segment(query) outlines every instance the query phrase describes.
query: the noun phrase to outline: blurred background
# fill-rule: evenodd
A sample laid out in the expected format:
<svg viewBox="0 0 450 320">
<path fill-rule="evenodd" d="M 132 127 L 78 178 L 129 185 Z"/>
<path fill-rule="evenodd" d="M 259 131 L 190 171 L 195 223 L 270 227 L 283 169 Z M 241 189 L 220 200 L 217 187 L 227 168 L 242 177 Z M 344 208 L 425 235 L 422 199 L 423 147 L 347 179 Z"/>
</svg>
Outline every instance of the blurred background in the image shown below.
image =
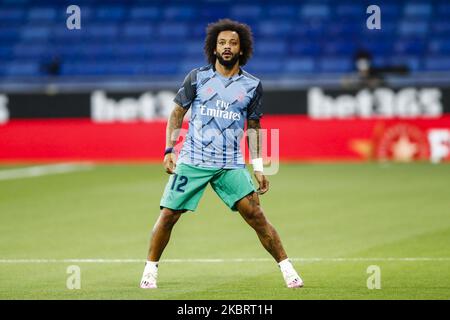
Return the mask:
<svg viewBox="0 0 450 320">
<path fill-rule="evenodd" d="M 390 1 L 286 0 L 242 1 L 210 0 L 123 0 L 0 0 L 0 284 L 0 298 L 53 299 L 304 299 L 449 299 L 450 289 L 449 263 L 450 231 L 449 201 L 450 153 L 450 4 L 449 0 Z M 159 213 L 159 200 L 168 177 L 162 167 L 167 117 L 174 106 L 173 99 L 188 72 L 207 63 L 203 51 L 206 25 L 223 17 L 245 22 L 252 28 L 255 42 L 254 58 L 243 68 L 262 80 L 264 90 L 262 127 L 268 129 L 267 159 L 275 163 L 278 154 L 281 162 L 277 174 L 270 176 L 271 189 L 262 199 L 264 210 L 279 232 L 291 257 L 306 282 L 301 292 L 287 291 L 271 257 L 262 249 L 254 233 L 207 188 L 196 213 L 186 213 L 165 253 L 161 267 L 161 288 L 151 293 L 138 289 L 151 228 Z M 68 264 L 82 267 L 82 290 L 67 290 Z M 382 290 L 368 290 L 369 264 L 382 269 Z"/>
<path fill-rule="evenodd" d="M 169 0 L 165 1 L 153 0 L 80 0 L 75 2 L 40 0 L 0 0 L 0 160 L 59 160 L 76 159 L 109 160 L 159 160 L 164 146 L 164 121 L 173 107 L 172 100 L 185 75 L 192 69 L 206 64 L 203 51 L 206 24 L 228 17 L 251 25 L 255 41 L 255 54 L 244 69 L 262 79 L 265 92 L 265 128 L 282 128 L 280 139 L 280 155 L 282 159 L 307 160 L 360 160 L 375 159 L 407 161 L 430 159 L 437 162 L 448 159 L 450 135 L 448 131 L 450 106 L 450 2 L 443 0 L 421 1 L 378 1 L 379 15 L 368 9 L 371 1 L 285 1 Z"/>
</svg>

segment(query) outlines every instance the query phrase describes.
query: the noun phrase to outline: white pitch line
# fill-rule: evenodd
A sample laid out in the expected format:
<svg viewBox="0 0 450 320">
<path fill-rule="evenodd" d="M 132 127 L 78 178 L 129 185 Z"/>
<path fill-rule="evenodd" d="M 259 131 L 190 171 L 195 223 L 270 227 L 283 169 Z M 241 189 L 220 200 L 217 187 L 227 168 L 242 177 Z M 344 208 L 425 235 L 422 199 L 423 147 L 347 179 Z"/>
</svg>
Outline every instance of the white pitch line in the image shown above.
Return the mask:
<svg viewBox="0 0 450 320">
<path fill-rule="evenodd" d="M 429 261 L 433 262 L 440 261 L 450 261 L 450 257 L 410 257 L 400 258 L 390 257 L 386 258 L 380 257 L 382 258 L 290 258 L 291 261 L 306 262 L 416 262 Z M 24 264 L 28 263 L 33 264 L 72 263 L 97 263 L 101 264 L 130 263 L 144 263 L 145 259 L 0 259 L 0 264 Z M 160 262 L 165 263 L 235 263 L 258 262 L 272 262 L 274 259 L 266 258 L 237 258 L 235 259 L 165 259 Z"/>
<path fill-rule="evenodd" d="M 92 164 L 87 162 L 85 163 L 67 163 L 51 165 L 35 166 L 16 169 L 4 170 L 0 170 L 0 180 L 8 180 L 28 178 L 38 177 L 42 176 L 60 174 L 81 171 L 91 170 L 95 166 Z"/>
</svg>

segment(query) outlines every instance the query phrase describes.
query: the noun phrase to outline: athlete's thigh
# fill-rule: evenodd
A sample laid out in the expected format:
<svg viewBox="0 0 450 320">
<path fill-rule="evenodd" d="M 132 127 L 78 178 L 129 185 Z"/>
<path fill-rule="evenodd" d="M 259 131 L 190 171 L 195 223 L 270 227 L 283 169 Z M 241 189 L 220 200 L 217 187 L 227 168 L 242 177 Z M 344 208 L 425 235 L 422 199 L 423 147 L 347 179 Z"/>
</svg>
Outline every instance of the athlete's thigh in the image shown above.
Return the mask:
<svg viewBox="0 0 450 320">
<path fill-rule="evenodd" d="M 212 187 L 226 205 L 233 211 L 237 211 L 236 203 L 247 195 L 255 191 L 256 190 L 251 177 L 247 170 L 243 168 L 239 168 L 237 169 L 227 169 L 220 172 L 220 174 L 214 176 L 211 182 Z"/>
<path fill-rule="evenodd" d="M 206 187 L 212 176 L 212 172 L 184 164 L 179 164 L 176 168 L 175 173 L 170 176 L 165 188 L 160 204 L 160 208 L 168 208 L 174 210 L 187 210 L 194 211 L 196 208 L 203 194 Z"/>
</svg>

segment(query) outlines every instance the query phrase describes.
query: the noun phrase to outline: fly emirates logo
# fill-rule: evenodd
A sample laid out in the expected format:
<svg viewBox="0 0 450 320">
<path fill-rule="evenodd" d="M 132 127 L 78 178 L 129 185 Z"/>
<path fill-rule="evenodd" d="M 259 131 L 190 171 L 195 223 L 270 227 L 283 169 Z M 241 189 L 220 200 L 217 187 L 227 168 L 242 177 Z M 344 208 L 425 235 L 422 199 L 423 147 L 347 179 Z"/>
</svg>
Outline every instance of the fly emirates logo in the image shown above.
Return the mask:
<svg viewBox="0 0 450 320">
<path fill-rule="evenodd" d="M 209 116 L 238 121 L 241 119 L 241 114 L 236 112 L 231 111 L 227 111 L 230 104 L 222 100 L 216 100 L 216 109 L 211 108 L 207 108 L 207 106 L 205 105 L 201 105 L 200 108 L 200 114 Z"/>
</svg>

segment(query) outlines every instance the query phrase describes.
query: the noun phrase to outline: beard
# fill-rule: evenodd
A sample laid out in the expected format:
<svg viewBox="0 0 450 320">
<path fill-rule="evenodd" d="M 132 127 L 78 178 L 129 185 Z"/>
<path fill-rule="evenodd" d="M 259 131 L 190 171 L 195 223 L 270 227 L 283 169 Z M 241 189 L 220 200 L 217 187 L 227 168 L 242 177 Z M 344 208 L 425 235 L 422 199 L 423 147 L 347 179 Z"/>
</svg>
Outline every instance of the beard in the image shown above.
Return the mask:
<svg viewBox="0 0 450 320">
<path fill-rule="evenodd" d="M 216 52 L 216 57 L 221 65 L 228 69 L 230 69 L 237 63 L 239 59 L 239 55 L 237 54 L 232 55 L 231 59 L 227 60 L 224 59 L 221 54 L 217 53 Z"/>
</svg>

